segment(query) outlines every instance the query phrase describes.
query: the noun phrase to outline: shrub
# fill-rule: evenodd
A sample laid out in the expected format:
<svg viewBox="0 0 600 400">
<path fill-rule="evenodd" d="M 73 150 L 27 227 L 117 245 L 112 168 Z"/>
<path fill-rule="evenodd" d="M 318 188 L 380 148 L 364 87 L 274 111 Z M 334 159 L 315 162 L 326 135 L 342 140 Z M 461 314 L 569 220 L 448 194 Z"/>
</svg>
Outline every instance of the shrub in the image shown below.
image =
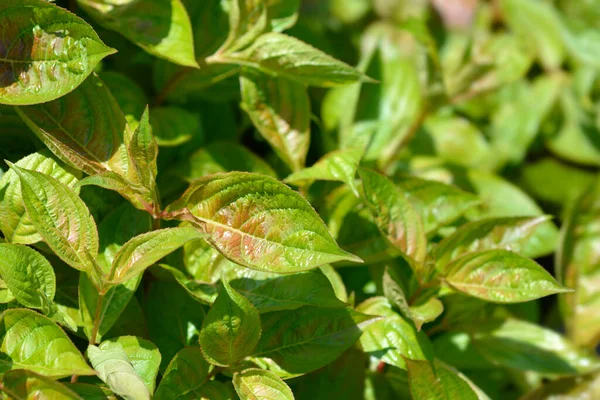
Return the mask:
<svg viewBox="0 0 600 400">
<path fill-rule="evenodd" d="M 599 251 L 600 79 L 598 1 L 484 0 L 329 0 L 70 0 L 0 0 L 0 152 L 5 163 L 0 165 L 0 389 L 8 398 L 123 399 L 423 399 L 597 398 L 599 360 L 594 350 L 600 340 Z"/>
</svg>

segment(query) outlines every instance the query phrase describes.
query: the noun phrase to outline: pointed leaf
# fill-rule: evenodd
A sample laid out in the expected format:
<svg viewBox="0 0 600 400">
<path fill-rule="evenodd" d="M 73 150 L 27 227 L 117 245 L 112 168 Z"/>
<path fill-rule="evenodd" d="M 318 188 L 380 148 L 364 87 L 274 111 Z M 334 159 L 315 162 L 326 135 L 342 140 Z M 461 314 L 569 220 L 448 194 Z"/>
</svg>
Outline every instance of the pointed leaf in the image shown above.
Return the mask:
<svg viewBox="0 0 600 400">
<path fill-rule="evenodd" d="M 436 251 L 436 264 L 439 270 L 443 270 L 450 262 L 466 254 L 479 251 L 498 249 L 510 250 L 518 254 L 522 251 L 539 225 L 548 220 L 544 215 L 540 217 L 520 217 L 488 218 L 462 225 L 455 232 L 440 243 Z"/>
<path fill-rule="evenodd" d="M 476 326 L 472 335 L 477 351 L 488 359 L 498 365 L 523 371 L 535 371 L 545 374 L 569 375 L 588 372 L 596 370 L 600 364 L 598 357 L 578 348 L 562 336 L 553 331 L 528 322 L 512 319 L 505 320 L 492 320 L 485 324 Z"/>
<path fill-rule="evenodd" d="M 432 363 L 428 361 L 418 361 L 406 359 L 409 378 L 409 383 L 411 395 L 415 399 L 428 399 L 451 400 L 458 399 L 473 400 L 477 400 L 478 396 L 473 390 L 468 383 L 451 370 L 436 362 Z"/>
<path fill-rule="evenodd" d="M 294 26 L 297 20 L 300 6 L 300 0 L 265 0 L 267 7 L 267 12 L 272 31 L 279 32 L 283 31 Z"/>
<path fill-rule="evenodd" d="M 126 178 L 119 174 L 111 171 L 105 171 L 85 178 L 77 183 L 76 188 L 83 186 L 87 186 L 91 185 L 100 187 L 109 190 L 116 191 L 138 209 L 147 211 L 151 214 L 154 210 L 154 200 L 149 189 L 143 187 L 132 182 Z"/>
<path fill-rule="evenodd" d="M 283 161 L 294 171 L 301 169 L 304 165 L 310 142 L 310 103 L 306 87 L 296 82 L 283 78 L 272 78 L 258 71 L 243 67 L 240 79 L 242 98 L 242 107 L 248 114 L 254 125 Z"/>
<path fill-rule="evenodd" d="M 305 43 L 296 38 L 279 33 L 268 33 L 262 35 L 245 51 L 227 56 L 232 61 L 258 69 L 272 75 L 284 77 L 306 85 L 327 87 L 355 82 L 366 79 L 362 73 L 348 65 Z"/>
<path fill-rule="evenodd" d="M 207 240 L 228 258 L 241 265 L 268 272 L 291 273 L 312 269 L 324 264 L 342 260 L 358 261 L 356 257 L 345 252 L 338 247 L 320 218 L 308 202 L 297 193 L 273 178 L 251 173 L 234 172 L 223 174 L 215 174 L 196 180 L 178 201 L 168 207 L 166 211 L 172 216 L 187 219 L 200 225 L 205 232 L 211 235 Z"/>
<path fill-rule="evenodd" d="M 230 0 L 229 19 L 229 34 L 226 41 L 218 52 L 233 52 L 245 48 L 264 32 L 267 27 L 267 8 L 264 0 Z"/>
<path fill-rule="evenodd" d="M 49 247 L 66 263 L 76 269 L 88 272 L 93 272 L 92 260 L 98 253 L 98 235 L 95 222 L 84 202 L 68 187 L 56 179 L 42 173 L 24 169 L 14 166 L 10 167 L 16 171 L 20 178 L 24 202 L 29 216 L 33 224 Z"/>
<path fill-rule="evenodd" d="M 561 311 L 565 319 L 568 336 L 575 344 L 588 347 L 596 347 L 600 340 L 600 314 L 598 290 L 599 282 L 597 278 L 600 267 L 598 263 L 600 247 L 600 238 L 596 228 L 598 219 L 600 215 L 600 181 L 595 181 L 589 188 L 570 205 L 561 232 L 561 241 L 557 250 L 556 265 L 556 272 L 561 282 L 572 288 L 576 291 L 561 296 Z"/>
<path fill-rule="evenodd" d="M 165 256 L 176 250 L 191 240 L 201 238 L 206 236 L 195 229 L 190 227 L 180 227 L 153 231 L 135 237 L 123 245 L 115 257 L 109 279 L 114 284 L 118 284 L 133 278 Z"/>
<path fill-rule="evenodd" d="M 0 276 L 16 299 L 25 307 L 41 309 L 45 304 L 44 299 L 51 301 L 54 299 L 56 288 L 56 280 L 54 271 L 51 265 L 44 257 L 34 250 L 28 247 L 20 245 L 0 244 Z"/>
<path fill-rule="evenodd" d="M 244 296 L 262 313 L 284 310 L 290 310 L 309 305 L 321 307 L 345 307 L 344 303 L 337 298 L 330 282 L 321 271 L 315 270 L 283 276 L 255 271 L 249 271 L 242 267 L 238 267 L 235 274 L 229 275 L 231 287 Z"/>
<path fill-rule="evenodd" d="M 201 398 L 202 390 L 202 386 L 206 383 L 209 370 L 209 365 L 205 360 L 199 347 L 186 347 L 179 351 L 171 361 L 168 366 L 158 387 L 155 394 L 155 400 L 165 400 L 190 398 Z"/>
<path fill-rule="evenodd" d="M 39 105 L 16 108 L 17 113 L 43 143 L 62 161 L 91 175 L 109 170 L 126 177 L 128 169 L 128 159 L 123 136 L 126 129 L 126 120 L 116 101 L 105 84 L 94 74 L 93 74 L 74 91 L 56 100 Z"/>
<path fill-rule="evenodd" d="M 131 336 L 121 336 L 121 337 L 110 339 L 103 343 L 110 343 L 116 346 L 121 346 L 138 375 L 140 376 L 151 394 L 154 392 L 155 385 L 161 361 L 161 355 L 157 347 L 151 342 L 142 338 Z"/>
<path fill-rule="evenodd" d="M 388 364 L 401 368 L 406 369 L 405 360 L 430 360 L 434 357 L 432 347 L 425 334 L 417 331 L 413 324 L 393 311 L 391 305 L 387 299 L 380 297 L 374 297 L 364 302 L 357 307 L 359 311 L 383 317 L 383 319 L 376 321 L 365 329 L 365 333 L 360 338 L 361 347 L 366 353 Z"/>
<path fill-rule="evenodd" d="M 542 267 L 534 261 L 509 251 L 503 250 L 489 250 L 485 251 L 470 253 L 458 259 L 449 265 L 446 270 L 446 282 L 453 288 L 471 296 L 498 303 L 515 303 L 529 301 L 553 294 L 569 292 L 572 290 L 562 286 Z"/>
<path fill-rule="evenodd" d="M 73 375 L 93 375 L 94 371 L 87 365 L 82 355 L 64 332 L 51 320 L 31 310 L 19 309 L 10 309 L 3 312 L 0 316 L 0 374 L 15 369 L 26 369 L 30 371 L 54 378 L 61 378 Z"/>
<path fill-rule="evenodd" d="M 3 45 L 0 54 L 0 69 L 2 77 L 0 84 L 0 103 L 15 105 L 26 105 L 47 102 L 65 95 L 81 84 L 103 58 L 115 52 L 115 50 L 105 46 L 93 29 L 81 19 L 68 11 L 42 0 L 21 0 L 17 2 L 2 0 L 0 4 L 0 14 L 11 24 L 3 24 L 0 30 L 0 35 L 3 39 Z"/>
<path fill-rule="evenodd" d="M 252 368 L 234 374 L 233 379 L 233 383 L 236 391 L 242 400 L 274 399 L 289 400 L 293 400 L 294 396 L 289 386 L 280 378 L 275 374 L 269 371 Z"/>
<path fill-rule="evenodd" d="M 398 185 L 404 194 L 413 205 L 423 222 L 425 231 L 429 234 L 436 232 L 437 229 L 452 222 L 462 215 L 468 210 L 476 205 L 480 202 L 477 196 L 461 190 L 454 186 L 444 184 L 436 181 L 426 180 L 410 176 L 406 176 L 395 180 Z"/>
<path fill-rule="evenodd" d="M 364 150 L 353 148 L 349 148 L 331 152 L 324 156 L 311 167 L 303 169 L 292 174 L 285 179 L 286 183 L 302 184 L 307 182 L 309 183 L 315 180 L 340 181 L 349 185 L 355 195 L 358 197 L 359 193 L 356 183 L 356 175 Z"/>
<path fill-rule="evenodd" d="M 425 260 L 427 241 L 421 220 L 411 204 L 399 189 L 386 177 L 370 170 L 360 170 L 359 173 L 363 181 L 363 188 L 366 202 L 373 211 L 376 223 L 384 236 L 396 247 L 419 264 Z"/>
<path fill-rule="evenodd" d="M 0 227 L 6 240 L 12 243 L 31 244 L 41 241 L 42 239 L 32 224 L 30 219 L 26 212 L 22 196 L 20 180 L 17 174 L 11 170 L 7 170 L 0 180 Z M 72 170 L 66 168 L 47 155 L 47 152 L 38 152 L 30 155 L 18 161 L 16 165 L 22 168 L 38 171 L 53 177 L 70 187 L 73 188 L 77 181 L 78 173 Z"/>
<path fill-rule="evenodd" d="M 200 343 L 203 353 L 209 362 L 217 365 L 230 366 L 234 365 L 252 353 L 258 342 L 261 334 L 261 326 L 258 312 L 251 302 L 232 289 L 227 280 L 222 280 L 223 288 L 205 318 L 200 333 Z"/>
<path fill-rule="evenodd" d="M 97 372 L 100 379 L 107 384 L 112 391 L 126 400 L 149 400 L 151 396 L 149 391 L 142 379 L 133 367 L 127 355 L 122 346 L 111 342 L 104 342 L 99 346 L 90 345 L 87 350 L 87 355 L 94 368 Z"/>
<path fill-rule="evenodd" d="M 155 189 L 155 183 L 157 172 L 157 168 L 158 146 L 153 136 L 152 131 L 149 121 L 149 112 L 147 107 L 134 133 L 129 144 L 129 152 L 133 162 L 140 184 L 153 193 Z"/>
<path fill-rule="evenodd" d="M 62 400 L 82 400 L 84 399 L 61 383 L 27 370 L 14 370 L 4 374 L 2 384 L 3 388 L 10 396 L 16 400 L 21 399 L 33 399 L 40 398 Z"/>
<path fill-rule="evenodd" d="M 77 0 L 79 5 L 87 12 L 100 24 L 107 28 L 118 32 L 151 54 L 184 66 L 197 67 L 194 52 L 192 28 L 189 17 L 184 6 L 180 0 L 157 1 L 149 0 L 133 1 L 135 0 L 113 1 L 108 2 L 101 0 Z"/>
<path fill-rule="evenodd" d="M 362 329 L 374 321 L 374 317 L 355 311 L 350 308 L 323 308 L 306 306 L 295 310 L 269 313 L 262 315 L 261 320 L 263 332 L 259 345 L 253 355 L 253 360 L 267 367 L 284 379 L 304 374 L 324 366 L 333 361 L 356 342 L 362 333 Z"/>
</svg>

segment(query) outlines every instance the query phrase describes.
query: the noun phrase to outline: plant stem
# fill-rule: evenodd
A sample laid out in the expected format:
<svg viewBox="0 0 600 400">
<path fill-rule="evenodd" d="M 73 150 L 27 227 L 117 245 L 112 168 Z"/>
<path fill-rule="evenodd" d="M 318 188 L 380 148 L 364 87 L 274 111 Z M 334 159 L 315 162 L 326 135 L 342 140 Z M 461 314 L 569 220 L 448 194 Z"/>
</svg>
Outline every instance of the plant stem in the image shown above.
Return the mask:
<svg viewBox="0 0 600 400">
<path fill-rule="evenodd" d="M 205 382 L 208 381 L 219 373 L 225 370 L 225 368 L 217 366 L 218 367 L 213 368 L 213 370 L 209 373 L 205 379 Z"/>
<path fill-rule="evenodd" d="M 99 329 L 101 322 L 101 316 L 102 304 L 104 297 L 106 293 L 104 292 L 99 293 L 99 294 L 97 302 L 95 315 L 94 319 L 94 323 L 92 331 L 89 342 L 90 346 L 96 343 L 96 341 Z"/>
<path fill-rule="evenodd" d="M 78 380 L 78 375 L 72 375 L 70 382 L 71 383 L 76 383 Z"/>
</svg>

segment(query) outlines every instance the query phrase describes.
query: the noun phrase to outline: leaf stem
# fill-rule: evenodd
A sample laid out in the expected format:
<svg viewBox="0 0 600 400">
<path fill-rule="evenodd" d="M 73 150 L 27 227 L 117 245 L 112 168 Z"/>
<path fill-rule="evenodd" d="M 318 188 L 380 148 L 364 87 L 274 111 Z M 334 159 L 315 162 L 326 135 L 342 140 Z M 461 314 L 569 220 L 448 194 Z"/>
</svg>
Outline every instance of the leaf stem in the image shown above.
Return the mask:
<svg viewBox="0 0 600 400">
<path fill-rule="evenodd" d="M 206 382 L 208 381 L 219 373 L 225 370 L 225 368 L 224 367 L 216 366 L 207 376 L 205 379 L 205 383 Z"/>
<path fill-rule="evenodd" d="M 104 292 L 100 292 L 98 298 L 97 302 L 93 328 L 90 337 L 89 344 L 93 346 L 96 342 L 97 337 L 101 322 L 101 316 L 102 304 L 104 297 L 106 293 Z"/>
</svg>

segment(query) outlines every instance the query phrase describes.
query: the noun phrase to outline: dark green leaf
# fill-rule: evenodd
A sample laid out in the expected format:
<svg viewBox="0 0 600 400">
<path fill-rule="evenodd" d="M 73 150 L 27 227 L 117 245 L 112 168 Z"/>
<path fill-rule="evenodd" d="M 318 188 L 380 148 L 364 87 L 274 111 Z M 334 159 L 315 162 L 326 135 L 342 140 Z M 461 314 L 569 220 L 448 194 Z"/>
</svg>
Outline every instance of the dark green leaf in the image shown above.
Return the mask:
<svg viewBox="0 0 600 400">
<path fill-rule="evenodd" d="M 451 370 L 441 364 L 436 362 L 432 363 L 428 361 L 417 361 L 406 359 L 408 371 L 410 390 L 414 399 L 433 400 L 447 400 L 460 399 L 477 400 L 478 396 L 471 388 L 468 383 Z"/>
<path fill-rule="evenodd" d="M 261 333 L 261 325 L 258 312 L 249 300 L 231 288 L 227 280 L 222 280 L 223 287 L 203 322 L 202 329 L 200 333 L 200 343 L 203 353 L 209 362 L 218 365 L 230 366 L 235 365 L 247 356 L 251 354 L 258 343 Z"/>
<path fill-rule="evenodd" d="M 161 400 L 202 398 L 203 392 L 202 387 L 206 384 L 209 370 L 209 365 L 205 360 L 199 347 L 186 347 L 179 351 L 174 357 L 169 364 L 158 387 L 154 399 Z"/>
<path fill-rule="evenodd" d="M 158 145 L 163 147 L 178 146 L 187 142 L 191 141 L 194 137 L 202 134 L 201 122 L 198 115 L 181 108 L 172 106 L 162 107 L 153 108 L 150 117 L 150 122 L 152 126 L 152 131 Z"/>
<path fill-rule="evenodd" d="M 362 329 L 374 321 L 374 317 L 355 311 L 350 308 L 322 308 L 306 306 L 295 310 L 269 313 L 261 315 L 262 333 L 261 339 L 252 359 L 261 366 L 271 370 L 284 379 L 295 376 L 301 375 L 327 365 L 338 357 L 358 340 L 362 333 Z"/>
</svg>

